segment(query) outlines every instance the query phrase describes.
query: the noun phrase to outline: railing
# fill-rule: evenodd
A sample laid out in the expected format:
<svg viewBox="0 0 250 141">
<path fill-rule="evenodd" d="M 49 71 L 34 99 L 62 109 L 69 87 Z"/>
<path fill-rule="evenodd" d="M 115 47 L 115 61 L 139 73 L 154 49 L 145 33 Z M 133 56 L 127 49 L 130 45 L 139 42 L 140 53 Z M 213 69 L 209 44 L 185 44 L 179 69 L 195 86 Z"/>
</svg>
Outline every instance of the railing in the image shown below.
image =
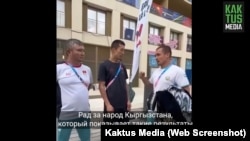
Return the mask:
<svg viewBox="0 0 250 141">
<path fill-rule="evenodd" d="M 189 18 L 182 15 L 177 12 L 173 11 L 163 7 L 162 6 L 155 3 L 152 3 L 151 7 L 150 12 L 151 13 L 164 18 L 175 22 L 186 26 L 189 27 L 193 26 L 192 25 L 192 19 Z M 118 0 L 116 1 L 122 2 L 137 8 L 138 10 L 139 8 L 139 4 L 140 6 L 139 2 L 141 1 L 137 0 Z"/>
</svg>

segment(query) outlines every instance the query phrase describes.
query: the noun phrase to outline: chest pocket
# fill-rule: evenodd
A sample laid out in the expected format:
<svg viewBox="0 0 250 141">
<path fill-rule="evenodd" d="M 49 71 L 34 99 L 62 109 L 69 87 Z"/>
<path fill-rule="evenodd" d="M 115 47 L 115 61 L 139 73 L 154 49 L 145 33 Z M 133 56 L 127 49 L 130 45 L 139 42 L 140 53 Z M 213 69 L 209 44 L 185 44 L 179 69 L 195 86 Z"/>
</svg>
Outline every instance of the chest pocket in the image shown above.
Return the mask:
<svg viewBox="0 0 250 141">
<path fill-rule="evenodd" d="M 174 77 L 170 75 L 165 75 L 167 76 L 162 76 L 161 80 L 164 86 L 172 85 L 176 85 L 174 83 Z"/>
<path fill-rule="evenodd" d="M 59 75 L 59 80 L 62 79 L 68 78 L 75 77 L 75 76 L 74 72 L 69 69 L 68 69 L 64 71 Z"/>
</svg>

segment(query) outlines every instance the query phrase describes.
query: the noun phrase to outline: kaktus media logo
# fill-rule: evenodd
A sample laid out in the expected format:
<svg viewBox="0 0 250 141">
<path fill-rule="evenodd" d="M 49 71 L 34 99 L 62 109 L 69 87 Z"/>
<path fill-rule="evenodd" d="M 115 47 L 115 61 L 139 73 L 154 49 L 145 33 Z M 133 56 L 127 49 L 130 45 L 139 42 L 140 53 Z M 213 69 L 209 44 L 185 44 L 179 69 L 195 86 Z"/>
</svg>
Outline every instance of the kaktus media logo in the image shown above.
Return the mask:
<svg viewBox="0 0 250 141">
<path fill-rule="evenodd" d="M 224 21 L 223 26 L 224 32 L 244 32 L 244 2 L 224 2 L 223 5 L 223 14 Z"/>
</svg>

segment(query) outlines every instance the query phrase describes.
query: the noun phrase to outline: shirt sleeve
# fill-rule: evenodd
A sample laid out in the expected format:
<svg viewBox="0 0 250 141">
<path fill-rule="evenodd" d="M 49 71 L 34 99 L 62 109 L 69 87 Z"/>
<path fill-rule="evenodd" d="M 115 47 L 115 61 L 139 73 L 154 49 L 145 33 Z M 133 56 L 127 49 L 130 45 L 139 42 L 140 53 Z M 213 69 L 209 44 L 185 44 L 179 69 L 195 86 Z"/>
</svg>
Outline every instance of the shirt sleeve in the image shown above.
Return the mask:
<svg viewBox="0 0 250 141">
<path fill-rule="evenodd" d="M 56 81 L 58 81 L 60 69 L 59 65 L 56 65 L 56 72 L 57 70 L 56 77 Z"/>
<path fill-rule="evenodd" d="M 154 76 L 155 72 L 153 72 L 149 79 L 149 81 L 152 85 L 154 82 Z"/>
<path fill-rule="evenodd" d="M 90 84 L 93 84 L 93 77 L 91 69 L 89 67 L 89 72 L 90 76 L 89 74 L 90 80 Z"/>
<path fill-rule="evenodd" d="M 128 79 L 127 69 L 126 69 L 125 65 L 122 65 L 124 70 L 125 75 L 125 79 Z"/>
<path fill-rule="evenodd" d="M 104 63 L 101 63 L 99 67 L 98 76 L 98 81 L 105 81 L 106 77 L 106 71 Z"/>
<path fill-rule="evenodd" d="M 183 87 L 188 86 L 189 85 L 189 81 L 186 74 L 184 70 L 181 69 L 177 72 L 176 76 L 175 81 L 178 86 Z"/>
</svg>

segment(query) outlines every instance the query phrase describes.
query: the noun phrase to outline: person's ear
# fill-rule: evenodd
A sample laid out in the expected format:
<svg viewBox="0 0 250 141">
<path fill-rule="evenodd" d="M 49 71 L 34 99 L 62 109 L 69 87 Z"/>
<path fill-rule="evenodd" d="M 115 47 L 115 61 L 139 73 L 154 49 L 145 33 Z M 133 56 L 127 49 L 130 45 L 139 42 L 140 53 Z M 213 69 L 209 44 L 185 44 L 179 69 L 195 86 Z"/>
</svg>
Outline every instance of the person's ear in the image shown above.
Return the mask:
<svg viewBox="0 0 250 141">
<path fill-rule="evenodd" d="M 68 56 L 70 54 L 71 50 L 69 49 L 68 49 L 65 51 L 65 55 Z"/>
<path fill-rule="evenodd" d="M 170 53 L 166 53 L 166 55 L 169 59 L 170 57 Z"/>
<path fill-rule="evenodd" d="M 116 49 L 115 48 L 111 48 L 111 52 L 115 52 Z"/>
</svg>

